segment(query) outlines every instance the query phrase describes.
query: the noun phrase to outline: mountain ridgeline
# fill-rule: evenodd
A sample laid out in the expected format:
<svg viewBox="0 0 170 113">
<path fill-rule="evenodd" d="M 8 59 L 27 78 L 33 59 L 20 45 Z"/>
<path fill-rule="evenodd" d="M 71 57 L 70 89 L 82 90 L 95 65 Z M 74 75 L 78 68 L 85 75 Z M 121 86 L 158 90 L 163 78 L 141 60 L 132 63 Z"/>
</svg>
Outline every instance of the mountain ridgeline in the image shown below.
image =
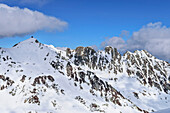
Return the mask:
<svg viewBox="0 0 170 113">
<path fill-rule="evenodd" d="M 47 45 L 40 43 L 36 38 L 31 38 L 13 46 L 12 48 L 0 48 L 0 99 L 4 100 L 0 103 L 3 104 L 0 108 L 5 113 L 15 112 L 40 113 L 62 113 L 60 112 L 68 113 L 73 112 L 78 113 L 83 112 L 88 113 L 86 112 L 123 113 L 129 112 L 134 113 L 147 113 L 168 108 L 170 104 L 170 63 L 157 59 L 145 50 L 138 51 L 138 50 L 133 53 L 128 51 L 123 55 L 122 55 L 114 48 L 107 46 L 104 50 L 96 51 L 90 47 L 78 47 L 74 50 L 69 48 L 65 49 L 58 49 L 51 45 Z M 4 98 L 10 98 L 10 105 Z"/>
<path fill-rule="evenodd" d="M 141 84 L 146 85 L 144 84 L 149 84 L 152 88 L 152 86 L 156 87 L 161 91 L 163 91 L 167 93 L 170 89 L 170 83 L 169 85 L 170 80 L 170 76 L 169 76 L 167 71 L 169 71 L 170 64 L 167 62 L 160 60 L 157 59 L 145 50 L 139 51 L 138 50 L 133 53 L 129 52 L 129 51 L 124 54 L 123 56 L 118 52 L 116 48 L 109 47 L 105 47 L 105 50 L 96 52 L 95 50 L 90 47 L 78 47 L 74 50 L 70 50 L 68 47 L 66 51 L 66 56 L 70 58 L 68 59 L 73 59 L 72 61 L 76 66 L 80 66 L 85 65 L 90 69 L 104 71 L 110 73 L 112 72 L 113 76 L 119 74 L 117 73 L 121 73 L 126 72 L 128 76 L 135 75 L 137 77 Z"/>
</svg>

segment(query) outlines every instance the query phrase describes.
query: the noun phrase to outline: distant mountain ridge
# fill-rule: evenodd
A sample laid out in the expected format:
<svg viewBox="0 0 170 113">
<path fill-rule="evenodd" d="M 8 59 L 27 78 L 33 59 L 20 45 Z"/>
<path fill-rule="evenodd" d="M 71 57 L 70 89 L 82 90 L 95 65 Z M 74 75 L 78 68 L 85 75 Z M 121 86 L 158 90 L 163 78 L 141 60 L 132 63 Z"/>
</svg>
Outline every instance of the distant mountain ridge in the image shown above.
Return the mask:
<svg viewBox="0 0 170 113">
<path fill-rule="evenodd" d="M 145 50 L 138 51 L 138 50 L 133 53 L 129 51 L 122 55 L 114 48 L 108 46 L 102 51 L 96 51 L 90 47 L 78 47 L 74 50 L 68 48 L 62 49 L 52 46 L 40 43 L 37 39 L 31 38 L 13 46 L 12 48 L 0 48 L 0 99 L 2 100 L 0 103 L 0 108 L 3 113 L 16 113 L 21 112 L 32 113 L 59 113 L 63 112 L 65 113 L 76 112 L 74 113 L 87 112 L 124 113 L 128 112 L 133 113 L 146 113 L 168 108 L 170 104 L 170 63 L 157 59 Z M 10 99 L 10 101 L 6 100 Z"/>
</svg>

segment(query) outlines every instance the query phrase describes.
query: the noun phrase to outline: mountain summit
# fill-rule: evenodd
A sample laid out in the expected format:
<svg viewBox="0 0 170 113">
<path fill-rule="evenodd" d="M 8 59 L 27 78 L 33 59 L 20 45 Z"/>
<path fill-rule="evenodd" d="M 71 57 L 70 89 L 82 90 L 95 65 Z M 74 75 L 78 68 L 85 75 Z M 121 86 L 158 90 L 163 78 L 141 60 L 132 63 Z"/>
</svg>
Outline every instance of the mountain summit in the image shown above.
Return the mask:
<svg viewBox="0 0 170 113">
<path fill-rule="evenodd" d="M 78 47 L 74 50 L 69 48 L 65 49 L 58 49 L 53 46 L 40 43 L 37 39 L 31 38 L 13 46 L 12 48 L 0 48 L 0 109 L 2 113 L 76 113 L 88 113 L 92 112 L 117 113 L 147 113 L 169 108 L 170 102 L 170 63 L 157 59 L 145 50 L 138 51 L 138 50 L 133 53 L 129 51 L 122 55 L 114 48 L 108 46 L 102 51 L 96 51 L 90 47 Z"/>
</svg>

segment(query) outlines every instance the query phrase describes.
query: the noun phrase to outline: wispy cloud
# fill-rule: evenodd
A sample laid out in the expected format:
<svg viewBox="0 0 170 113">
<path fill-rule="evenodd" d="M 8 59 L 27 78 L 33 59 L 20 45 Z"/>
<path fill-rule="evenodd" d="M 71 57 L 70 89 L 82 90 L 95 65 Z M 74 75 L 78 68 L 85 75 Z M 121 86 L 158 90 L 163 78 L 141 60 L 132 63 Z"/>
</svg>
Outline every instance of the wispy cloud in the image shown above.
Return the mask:
<svg viewBox="0 0 170 113">
<path fill-rule="evenodd" d="M 58 31 L 63 31 L 67 26 L 68 25 L 67 22 L 57 19 L 57 18 L 45 15 L 42 13 L 37 11 L 33 11 L 29 9 L 26 8 L 22 9 L 18 8 L 20 7 L 10 7 L 4 4 L 0 4 L 0 38 L 9 37 L 19 36 L 23 36 L 36 32 L 40 30 L 53 31 L 57 30 Z"/>
<path fill-rule="evenodd" d="M 120 37 L 113 37 L 109 39 L 106 39 L 103 43 L 102 41 L 101 47 L 110 46 L 115 47 L 119 49 L 119 51 L 124 52 L 128 50 L 131 51 L 144 49 L 148 51 L 154 55 L 160 58 L 165 60 L 170 61 L 170 50 L 169 52 L 170 44 L 170 28 L 165 26 L 163 26 L 161 22 L 156 22 L 158 23 L 150 23 L 142 27 L 139 31 L 135 32 L 133 32 L 132 36 L 126 41 L 125 41 Z"/>
</svg>

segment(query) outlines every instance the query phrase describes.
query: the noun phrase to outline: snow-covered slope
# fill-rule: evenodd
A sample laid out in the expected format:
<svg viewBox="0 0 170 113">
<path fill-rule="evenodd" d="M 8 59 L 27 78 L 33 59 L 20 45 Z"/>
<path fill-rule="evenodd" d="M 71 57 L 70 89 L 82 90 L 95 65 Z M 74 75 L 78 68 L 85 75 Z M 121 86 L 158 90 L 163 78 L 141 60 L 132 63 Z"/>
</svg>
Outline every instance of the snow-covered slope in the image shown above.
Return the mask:
<svg viewBox="0 0 170 113">
<path fill-rule="evenodd" d="M 159 111 L 153 112 L 156 113 L 170 113 L 170 108 L 166 109 L 164 109 Z"/>
<path fill-rule="evenodd" d="M 145 113 L 168 108 L 170 104 L 169 96 L 170 84 L 170 64 L 164 61 L 157 59 L 146 51 L 135 51 L 134 53 L 128 52 L 121 56 L 116 48 L 106 47 L 104 51 L 95 51 L 89 47 L 77 47 L 74 51 L 68 48 L 62 49 L 49 45 L 42 44 L 34 38 L 30 38 L 13 46 L 12 48 L 0 48 L 0 109 L 2 113 L 51 113 L 73 113 L 71 112 L 80 113 L 96 112 L 117 113 L 126 113 L 127 111 L 131 113 Z"/>
</svg>

